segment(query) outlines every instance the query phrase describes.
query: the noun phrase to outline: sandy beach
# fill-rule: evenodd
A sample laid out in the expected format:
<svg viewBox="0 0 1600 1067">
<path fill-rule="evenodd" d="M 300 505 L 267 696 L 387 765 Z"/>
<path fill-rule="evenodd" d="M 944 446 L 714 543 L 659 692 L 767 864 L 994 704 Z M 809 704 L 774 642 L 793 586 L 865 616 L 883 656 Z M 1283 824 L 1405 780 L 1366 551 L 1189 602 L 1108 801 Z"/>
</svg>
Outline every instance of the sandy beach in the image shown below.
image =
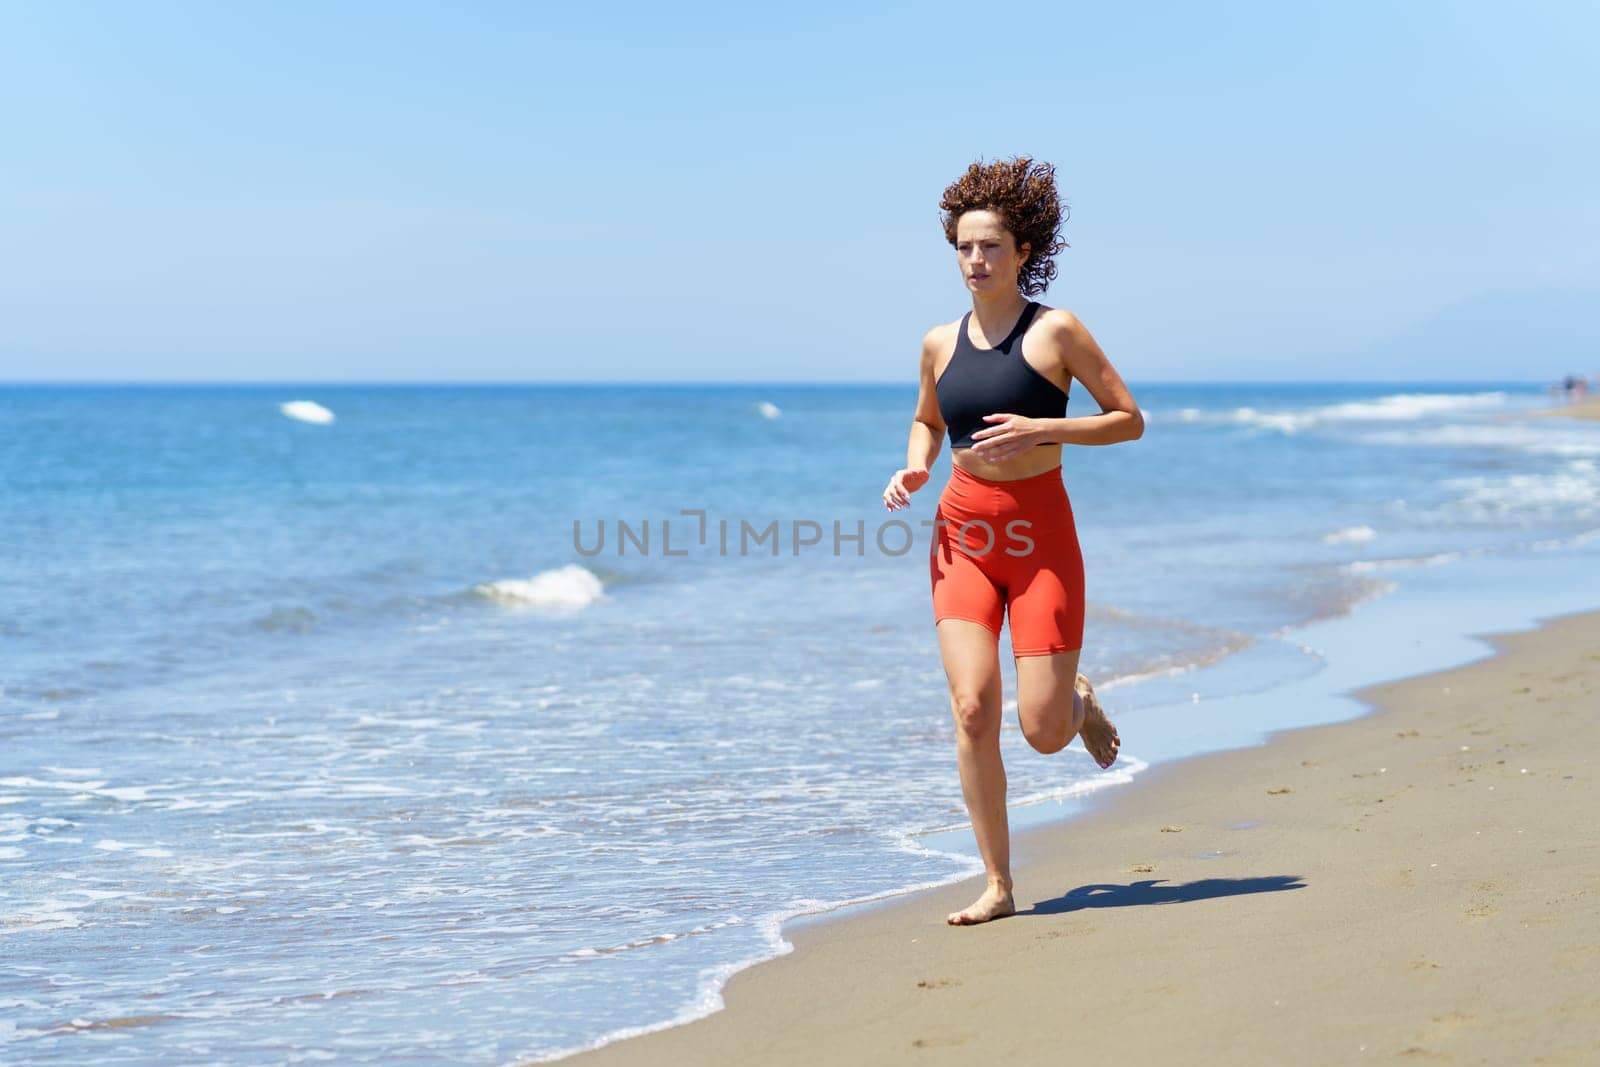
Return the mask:
<svg viewBox="0 0 1600 1067">
<path fill-rule="evenodd" d="M 1567 405 L 1538 412 L 1538 414 L 1545 416 L 1567 417 L 1589 419 L 1600 419 L 1600 397 L 1578 401 Z"/>
<path fill-rule="evenodd" d="M 1600 691 L 1600 612 L 1552 620 L 1536 631 L 1491 637 L 1498 654 L 1470 665 L 1361 691 L 1376 710 L 1356 720 L 1277 733 L 1264 745 L 1158 765 L 1081 818 L 1014 834 L 1017 915 L 982 926 L 947 927 L 942 917 L 975 898 L 982 878 L 790 924 L 784 930 L 795 951 L 734 975 L 725 989 L 726 1009 L 689 1024 L 634 1037 L 560 1062 L 578 1065 L 985 1063 L 1350 1063 L 1378 1060 L 1472 1064 L 1600 1063 Z M 1127 746 L 1137 751 L 1139 722 L 1137 714 L 1120 723 Z"/>
</svg>

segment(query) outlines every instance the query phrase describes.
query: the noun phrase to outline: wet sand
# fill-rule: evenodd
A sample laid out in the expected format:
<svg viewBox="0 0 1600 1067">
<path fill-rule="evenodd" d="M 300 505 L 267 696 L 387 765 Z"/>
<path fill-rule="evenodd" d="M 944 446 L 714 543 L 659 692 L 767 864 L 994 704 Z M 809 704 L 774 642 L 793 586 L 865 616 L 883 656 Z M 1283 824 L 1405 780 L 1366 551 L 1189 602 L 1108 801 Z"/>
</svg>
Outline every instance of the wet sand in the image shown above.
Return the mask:
<svg viewBox="0 0 1600 1067">
<path fill-rule="evenodd" d="M 1221 1064 L 1313 1063 L 1574 1064 L 1600 1062 L 1600 624 L 1599 612 L 1549 621 L 1541 630 L 1491 638 L 1499 654 L 1466 667 L 1363 690 L 1377 710 L 1356 720 L 1275 733 L 1264 746 L 1196 757 L 1153 768 L 1079 819 L 1015 833 L 1012 852 L 1018 915 L 975 927 L 948 927 L 942 918 L 977 897 L 982 878 L 787 925 L 794 952 L 734 975 L 724 991 L 726 1009 L 692 1023 L 635 1037 L 560 1061 L 572 1065 L 1031 1064 L 1086 1062 Z M 1127 751 L 1138 752 L 1139 717 L 1118 720 Z"/>
</svg>

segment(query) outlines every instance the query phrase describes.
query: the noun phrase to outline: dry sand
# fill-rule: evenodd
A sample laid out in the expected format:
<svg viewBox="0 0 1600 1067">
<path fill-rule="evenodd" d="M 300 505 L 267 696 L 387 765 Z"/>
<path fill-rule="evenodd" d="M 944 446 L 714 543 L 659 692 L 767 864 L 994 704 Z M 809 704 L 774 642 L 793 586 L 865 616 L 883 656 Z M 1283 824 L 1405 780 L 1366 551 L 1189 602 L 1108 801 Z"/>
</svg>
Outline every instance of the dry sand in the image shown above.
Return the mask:
<svg viewBox="0 0 1600 1067">
<path fill-rule="evenodd" d="M 1592 419 L 1600 419 L 1600 398 L 1596 398 L 1578 401 L 1565 406 L 1541 411 L 1536 413 L 1540 415 Z"/>
<path fill-rule="evenodd" d="M 1556 619 L 1537 631 L 1492 638 L 1500 654 L 1467 667 L 1364 690 L 1378 710 L 1357 720 L 1276 733 L 1266 746 L 1207 755 L 1153 768 L 1079 820 L 1018 832 L 1012 845 L 1018 915 L 975 927 L 947 927 L 942 917 L 976 897 L 981 878 L 787 926 L 794 952 L 734 975 L 725 989 L 726 1009 L 689 1024 L 631 1038 L 561 1061 L 579 1067 L 609 1065 L 1072 1064 L 1333 1064 L 1378 1061 L 1454 1064 L 1598 1064 L 1600 1048 L 1600 613 Z M 1128 751 L 1137 752 L 1139 721 L 1136 714 L 1119 723 Z"/>
</svg>

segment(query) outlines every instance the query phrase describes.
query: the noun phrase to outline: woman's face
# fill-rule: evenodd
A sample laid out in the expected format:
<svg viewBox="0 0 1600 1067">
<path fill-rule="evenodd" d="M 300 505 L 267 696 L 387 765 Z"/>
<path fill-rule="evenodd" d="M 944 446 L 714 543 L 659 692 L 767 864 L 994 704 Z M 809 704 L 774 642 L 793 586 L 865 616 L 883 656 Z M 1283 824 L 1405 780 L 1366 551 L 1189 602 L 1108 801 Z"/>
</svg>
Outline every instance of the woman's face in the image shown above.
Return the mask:
<svg viewBox="0 0 1600 1067">
<path fill-rule="evenodd" d="M 968 291 L 985 293 L 1017 287 L 1019 273 L 1027 257 L 1029 246 L 1024 244 L 1019 251 L 1012 235 L 1003 225 L 999 215 L 990 210 L 973 210 L 965 213 L 958 219 L 956 230 L 956 252 Z"/>
</svg>

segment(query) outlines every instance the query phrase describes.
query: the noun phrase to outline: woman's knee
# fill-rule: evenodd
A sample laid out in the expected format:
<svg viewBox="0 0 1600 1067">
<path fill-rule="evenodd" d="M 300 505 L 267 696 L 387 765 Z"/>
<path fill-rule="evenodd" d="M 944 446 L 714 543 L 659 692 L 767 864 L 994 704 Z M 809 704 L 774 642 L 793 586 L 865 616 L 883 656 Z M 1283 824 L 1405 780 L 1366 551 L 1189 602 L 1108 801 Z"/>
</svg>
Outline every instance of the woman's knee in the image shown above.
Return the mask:
<svg viewBox="0 0 1600 1067">
<path fill-rule="evenodd" d="M 1000 701 L 986 698 L 980 693 L 951 690 L 951 709 L 959 734 L 970 740 L 981 740 L 998 736 L 1001 720 Z"/>
<path fill-rule="evenodd" d="M 1076 733 L 1069 725 L 1050 724 L 1042 726 L 1023 727 L 1023 733 L 1030 746 L 1040 753 L 1048 755 L 1056 753 L 1067 747 Z"/>
<path fill-rule="evenodd" d="M 1023 734 L 1029 745 L 1042 754 L 1053 754 L 1065 748 L 1078 733 L 1083 724 L 1084 712 L 1075 692 L 1069 689 L 1064 696 L 1057 696 L 1050 706 L 1035 706 L 1019 703 L 1019 717 Z"/>
</svg>

